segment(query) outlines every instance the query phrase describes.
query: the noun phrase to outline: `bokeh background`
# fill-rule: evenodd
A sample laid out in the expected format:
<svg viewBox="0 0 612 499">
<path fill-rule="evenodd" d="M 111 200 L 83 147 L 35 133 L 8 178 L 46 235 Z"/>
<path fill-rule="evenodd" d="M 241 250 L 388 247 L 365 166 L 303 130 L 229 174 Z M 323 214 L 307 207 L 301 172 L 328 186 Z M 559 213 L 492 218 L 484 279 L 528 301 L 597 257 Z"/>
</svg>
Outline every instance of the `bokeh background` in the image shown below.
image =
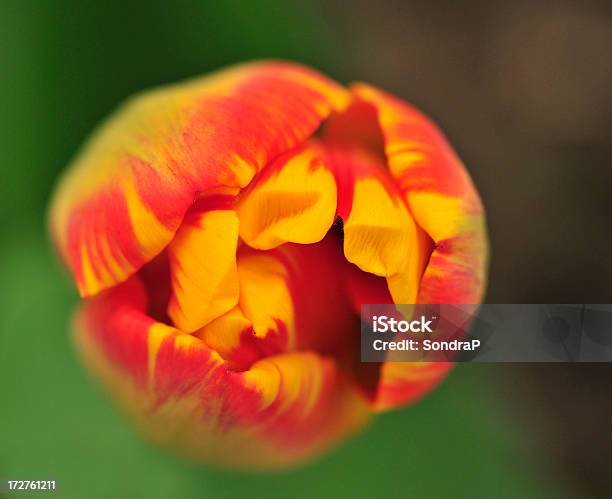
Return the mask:
<svg viewBox="0 0 612 499">
<path fill-rule="evenodd" d="M 527 498 L 609 497 L 612 486 L 612 370 L 609 365 L 460 365 L 441 388 L 415 406 L 381 416 L 367 431 L 303 469 L 268 475 L 237 474 L 198 467 L 159 452 L 141 440 L 81 369 L 70 345 L 67 322 L 78 297 L 67 275 L 60 269 L 46 239 L 45 210 L 54 181 L 91 129 L 127 96 L 142 89 L 196 75 L 232 63 L 255 58 L 286 58 L 312 65 L 342 82 L 365 79 L 419 106 L 439 123 L 470 169 L 488 211 L 492 252 L 488 301 L 495 303 L 600 303 L 612 301 L 612 12 L 609 2 L 531 1 L 418 2 L 395 0 L 242 1 L 2 0 L 0 7 L 0 221 L 0 477 L 56 479 L 60 498 L 414 497 L 419 498 Z"/>
</svg>

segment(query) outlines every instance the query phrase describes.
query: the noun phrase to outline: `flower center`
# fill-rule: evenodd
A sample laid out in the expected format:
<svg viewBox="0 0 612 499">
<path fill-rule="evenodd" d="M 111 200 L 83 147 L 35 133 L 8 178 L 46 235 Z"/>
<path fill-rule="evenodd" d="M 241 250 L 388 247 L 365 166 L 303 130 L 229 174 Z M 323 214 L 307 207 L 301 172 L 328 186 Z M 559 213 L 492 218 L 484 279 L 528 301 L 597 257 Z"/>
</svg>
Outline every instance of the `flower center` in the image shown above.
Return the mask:
<svg viewBox="0 0 612 499">
<path fill-rule="evenodd" d="M 220 354 L 227 362 L 229 368 L 238 371 L 246 370 L 259 359 L 284 352 L 309 350 L 335 357 L 344 366 L 353 365 L 359 346 L 359 307 L 362 302 L 392 302 L 384 279 L 362 271 L 355 265 L 347 261 L 343 254 L 342 222 L 339 218 L 320 242 L 309 244 L 286 243 L 271 250 L 256 250 L 242 243 L 236 253 L 239 288 L 238 303 L 228 311 L 213 319 L 192 333 Z M 149 292 L 149 314 L 159 321 L 176 326 L 166 312 L 172 291 L 168 254 L 165 252 L 141 270 L 140 275 Z"/>
<path fill-rule="evenodd" d="M 141 276 L 150 291 L 150 312 L 152 316 L 200 339 L 224 358 L 229 370 L 246 371 L 259 359 L 293 351 L 314 351 L 321 355 L 333 357 L 340 368 L 356 376 L 362 387 L 374 386 L 379 367 L 359 364 L 360 306 L 365 303 L 410 303 L 416 300 L 420 278 L 431 249 L 431 241 L 415 223 L 388 171 L 383 140 L 373 107 L 357 100 L 343 113 L 333 115 L 312 139 L 276 158 L 254 177 L 245 188 L 213 191 L 199 198 L 189 210 L 173 240 L 160 256 L 141 270 Z M 160 275 L 164 275 L 165 285 L 160 289 Z"/>
</svg>

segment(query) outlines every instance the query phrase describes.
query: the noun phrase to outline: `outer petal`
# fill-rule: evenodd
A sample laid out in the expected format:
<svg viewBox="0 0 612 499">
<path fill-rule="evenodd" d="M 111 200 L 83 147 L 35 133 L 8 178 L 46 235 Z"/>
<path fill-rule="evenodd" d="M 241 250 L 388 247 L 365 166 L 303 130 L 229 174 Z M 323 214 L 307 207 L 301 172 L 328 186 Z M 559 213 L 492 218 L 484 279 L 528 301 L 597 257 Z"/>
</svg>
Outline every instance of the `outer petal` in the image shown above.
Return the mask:
<svg viewBox="0 0 612 499">
<path fill-rule="evenodd" d="M 433 248 L 428 260 L 416 259 L 402 272 L 387 281 L 397 304 L 397 296 L 411 296 L 409 289 L 422 273 L 416 302 L 421 303 L 480 303 L 484 290 L 487 255 L 486 233 L 483 210 L 477 193 L 464 167 L 442 135 L 429 119 L 409 105 L 367 85 L 357 84 L 351 88 L 355 99 L 373 106 L 384 141 L 384 149 L 391 174 L 402 193 L 414 219 L 433 241 Z M 385 363 L 381 365 L 377 389 L 373 401 L 374 408 L 382 410 L 402 405 L 426 393 L 443 379 L 451 364 L 438 362 L 434 363 Z M 431 243 L 422 233 L 419 237 L 421 247 L 425 248 Z"/>
<path fill-rule="evenodd" d="M 286 63 L 256 63 L 236 67 L 207 77 L 153 91 L 132 100 L 95 133 L 61 182 L 51 205 L 50 224 L 55 243 L 74 276 L 82 296 L 89 296 L 126 279 L 168 244 L 197 193 L 220 187 L 243 187 L 273 158 L 299 144 L 315 130 L 332 109 L 343 107 L 346 99 L 345 91 L 333 82 L 306 68 Z"/>
<path fill-rule="evenodd" d="M 417 224 L 425 230 L 434 242 L 434 247 L 421 282 L 418 301 L 422 303 L 480 303 L 484 289 L 487 254 L 487 245 L 483 210 L 477 193 L 463 165 L 437 128 L 422 114 L 407 104 L 365 84 L 356 84 L 352 89 L 355 97 L 373 105 L 377 112 L 379 125 L 384 137 L 384 146 L 391 173 L 404 195 L 409 208 Z"/>
<path fill-rule="evenodd" d="M 76 342 L 88 366 L 150 438 L 162 445 L 174 448 L 190 457 L 220 465 L 244 468 L 264 468 L 287 467 L 323 450 L 335 440 L 364 424 L 369 415 L 364 403 L 349 386 L 332 360 L 307 351 L 276 355 L 258 362 L 245 372 L 231 371 L 220 356 L 196 337 L 154 321 L 145 314 L 146 298 L 144 288 L 135 277 L 86 303 L 77 317 Z"/>
</svg>

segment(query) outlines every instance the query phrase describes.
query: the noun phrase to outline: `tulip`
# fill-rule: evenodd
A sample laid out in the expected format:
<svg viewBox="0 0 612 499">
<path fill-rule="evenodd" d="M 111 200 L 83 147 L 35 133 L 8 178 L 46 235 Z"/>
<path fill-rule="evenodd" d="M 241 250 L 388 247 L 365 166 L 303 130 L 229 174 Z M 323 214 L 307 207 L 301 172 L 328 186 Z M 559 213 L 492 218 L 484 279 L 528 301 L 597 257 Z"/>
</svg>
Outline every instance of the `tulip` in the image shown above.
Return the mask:
<svg viewBox="0 0 612 499">
<path fill-rule="evenodd" d="M 460 161 L 432 122 L 411 106 L 367 84 L 340 85 L 309 68 L 286 62 L 255 62 L 151 91 L 130 100 L 93 134 L 60 181 L 51 202 L 49 221 L 53 242 L 84 299 L 74 318 L 74 341 L 85 365 L 149 439 L 192 459 L 220 466 L 248 469 L 272 469 L 295 465 L 315 456 L 364 426 L 376 413 L 409 404 L 434 388 L 449 371 L 450 363 L 361 363 L 359 357 L 360 305 L 366 303 L 479 303 L 483 294 L 487 249 L 483 210 L 477 192 Z"/>
</svg>

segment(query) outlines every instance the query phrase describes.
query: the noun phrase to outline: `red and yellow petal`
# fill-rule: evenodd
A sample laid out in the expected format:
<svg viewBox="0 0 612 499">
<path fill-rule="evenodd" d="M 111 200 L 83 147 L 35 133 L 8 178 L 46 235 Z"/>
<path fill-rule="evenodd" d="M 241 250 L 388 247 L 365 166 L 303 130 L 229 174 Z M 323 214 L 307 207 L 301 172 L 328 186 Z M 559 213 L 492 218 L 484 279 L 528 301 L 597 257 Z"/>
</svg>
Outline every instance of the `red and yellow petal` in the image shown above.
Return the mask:
<svg viewBox="0 0 612 499">
<path fill-rule="evenodd" d="M 149 92 L 130 101 L 93 135 L 60 183 L 51 204 L 50 225 L 54 241 L 72 273 L 83 296 L 89 296 L 125 280 L 164 248 L 175 234 L 185 213 L 197 195 L 221 187 L 240 188 L 249 183 L 253 176 L 274 158 L 300 144 L 312 134 L 333 109 L 343 108 L 348 97 L 344 89 L 316 72 L 298 65 L 286 63 L 265 62 L 238 66 L 209 76 Z"/>
<path fill-rule="evenodd" d="M 412 218 L 399 190 L 387 176 L 386 166 L 377 157 L 362 150 L 340 146 L 328 140 L 328 153 L 336 175 L 339 187 L 338 215 L 343 218 L 344 246 L 344 254 L 347 260 L 356 265 L 365 272 L 386 278 L 391 295 L 396 303 L 410 303 L 416 300 L 421 277 L 430 249 L 428 239 Z"/>
<path fill-rule="evenodd" d="M 384 148 L 390 172 L 402 194 L 414 219 L 433 241 L 433 249 L 422 278 L 417 300 L 421 303 L 480 303 L 484 290 L 487 255 L 486 231 L 483 210 L 477 193 L 464 167 L 441 133 L 429 119 L 407 104 L 365 84 L 356 84 L 351 88 L 355 98 L 373 106 L 384 138 Z"/>
<path fill-rule="evenodd" d="M 274 336 L 270 335 L 262 341 L 262 338 L 256 338 L 252 323 L 244 314 L 240 307 L 236 306 L 228 312 L 209 323 L 193 334 L 200 339 L 208 346 L 216 351 L 223 357 L 230 369 L 239 371 L 243 371 L 265 355 L 269 353 L 276 353 L 285 351 L 286 343 L 286 337 Z"/>
<path fill-rule="evenodd" d="M 251 247 L 263 250 L 274 248 L 286 242 L 291 242 L 304 244 L 317 242 L 323 239 L 335 218 L 337 192 L 334 177 L 324 162 L 323 152 L 315 141 L 311 141 L 281 156 L 261 172 L 241 195 L 237 210 L 240 221 L 240 236 Z"/>
<path fill-rule="evenodd" d="M 244 372 L 231 371 L 218 354 L 198 338 L 157 322 L 146 315 L 147 298 L 144 288 L 135 277 L 86 303 L 77 316 L 75 340 L 86 364 L 103 383 L 124 410 L 136 420 L 141 430 L 157 443 L 176 450 L 189 457 L 231 467 L 266 468 L 290 466 L 323 450 L 341 437 L 363 425 L 368 419 L 368 409 L 345 379 L 333 360 L 308 351 L 279 354 L 257 362 Z"/>
<path fill-rule="evenodd" d="M 395 303 L 479 303 L 484 291 L 487 251 L 486 233 L 483 210 L 477 193 L 464 167 L 436 127 L 423 115 L 407 104 L 365 84 L 356 84 L 351 89 L 355 100 L 351 107 L 364 116 L 375 117 L 378 126 L 345 130 L 334 127 L 330 136 L 353 141 L 356 133 L 359 137 L 381 134 L 389 171 L 417 226 L 412 239 L 413 252 L 402 270 L 387 278 L 388 286 Z M 381 364 L 372 403 L 375 410 L 384 410 L 405 404 L 432 390 L 446 375 L 452 364 L 442 362 L 428 363 L 387 363 Z M 368 151 L 375 151 L 381 145 L 374 137 L 364 142 Z"/>
</svg>

